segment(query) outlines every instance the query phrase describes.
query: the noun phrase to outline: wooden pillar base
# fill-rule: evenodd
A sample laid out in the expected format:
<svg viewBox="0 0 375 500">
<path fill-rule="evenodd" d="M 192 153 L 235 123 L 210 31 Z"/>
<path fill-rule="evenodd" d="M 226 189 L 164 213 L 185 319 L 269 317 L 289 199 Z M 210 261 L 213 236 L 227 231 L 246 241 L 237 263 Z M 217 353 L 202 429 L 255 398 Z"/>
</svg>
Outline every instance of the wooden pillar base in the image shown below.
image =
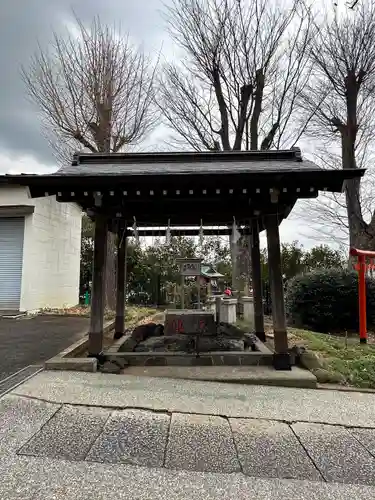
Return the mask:
<svg viewBox="0 0 375 500">
<path fill-rule="evenodd" d="M 262 332 L 255 332 L 255 334 L 260 341 L 264 343 L 265 341 L 266 343 L 266 336 L 264 331 Z"/>
<path fill-rule="evenodd" d="M 116 340 L 122 338 L 124 335 L 124 333 L 120 331 L 119 332 L 115 332 L 114 335 L 114 339 Z M 120 321 L 124 322 L 123 318 L 122 321 L 120 318 L 119 322 Z"/>
<path fill-rule="evenodd" d="M 290 355 L 287 351 L 286 353 L 274 353 L 273 358 L 273 365 L 276 370 L 291 370 L 291 359 Z"/>
<path fill-rule="evenodd" d="M 107 355 L 106 357 L 103 353 L 98 353 L 100 354 L 88 354 L 88 357 L 91 358 L 96 358 L 98 360 L 98 364 L 101 365 L 103 365 L 107 359 Z"/>
<path fill-rule="evenodd" d="M 274 335 L 274 341 L 275 355 L 281 355 L 280 359 L 288 359 L 288 343 L 284 299 L 284 289 L 282 275 L 282 271 L 278 219 L 277 215 L 271 215 L 266 217 L 267 242 L 269 271 L 272 305 L 272 311 Z M 281 366 L 284 363 L 280 362 Z"/>
</svg>

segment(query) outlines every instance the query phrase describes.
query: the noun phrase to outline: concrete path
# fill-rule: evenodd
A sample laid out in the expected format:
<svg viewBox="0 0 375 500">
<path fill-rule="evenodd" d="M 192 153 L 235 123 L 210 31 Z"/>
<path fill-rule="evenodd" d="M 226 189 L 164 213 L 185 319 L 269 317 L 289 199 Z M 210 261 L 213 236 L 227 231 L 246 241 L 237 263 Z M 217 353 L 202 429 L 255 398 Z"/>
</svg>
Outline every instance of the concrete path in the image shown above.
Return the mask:
<svg viewBox="0 0 375 500">
<path fill-rule="evenodd" d="M 285 388 L 279 387 L 253 386 L 184 380 L 113 375 L 96 373 L 60 372 L 51 372 L 45 371 L 34 377 L 15 390 L 17 394 L 41 399 L 57 403 L 118 408 L 140 408 L 161 411 L 218 415 L 237 418 L 264 418 L 291 422 L 295 421 L 375 428 L 375 395 L 367 393 Z"/>
<path fill-rule="evenodd" d="M 369 394 L 209 383 L 155 378 L 90 374 L 41 372 L 0 400 L 0 498 L 15 499 L 108 499 L 112 494 L 121 499 L 229 499 L 286 500 L 292 498 L 318 500 L 373 499 L 375 494 L 375 395 Z"/>
<path fill-rule="evenodd" d="M 30 365 L 42 364 L 46 360 L 52 357 L 65 348 L 83 336 L 88 327 L 88 318 L 44 315 L 33 317 L 23 317 L 19 319 L 10 319 L 0 318 L 0 380 Z"/>
</svg>

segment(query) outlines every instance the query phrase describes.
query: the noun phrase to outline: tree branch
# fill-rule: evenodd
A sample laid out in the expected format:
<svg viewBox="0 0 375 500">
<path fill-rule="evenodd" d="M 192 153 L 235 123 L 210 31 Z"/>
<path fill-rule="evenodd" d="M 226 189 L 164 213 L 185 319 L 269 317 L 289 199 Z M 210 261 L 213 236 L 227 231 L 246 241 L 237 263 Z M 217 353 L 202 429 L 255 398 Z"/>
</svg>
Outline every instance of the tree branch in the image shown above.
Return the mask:
<svg viewBox="0 0 375 500">
<path fill-rule="evenodd" d="M 128 36 L 122 37 L 109 27 L 101 23 L 97 17 L 88 28 L 76 17 L 77 37 L 67 33 L 62 35 L 54 34 L 53 42 L 47 50 L 39 46 L 28 67 L 22 69 L 22 75 L 30 98 L 40 111 L 47 134 L 55 144 L 53 134 L 60 141 L 64 141 L 66 148 L 59 146 L 59 150 L 83 148 L 92 152 L 99 151 L 116 151 L 142 140 L 155 124 L 157 119 L 154 103 L 155 93 L 155 67 L 140 49 L 131 44 Z"/>
</svg>

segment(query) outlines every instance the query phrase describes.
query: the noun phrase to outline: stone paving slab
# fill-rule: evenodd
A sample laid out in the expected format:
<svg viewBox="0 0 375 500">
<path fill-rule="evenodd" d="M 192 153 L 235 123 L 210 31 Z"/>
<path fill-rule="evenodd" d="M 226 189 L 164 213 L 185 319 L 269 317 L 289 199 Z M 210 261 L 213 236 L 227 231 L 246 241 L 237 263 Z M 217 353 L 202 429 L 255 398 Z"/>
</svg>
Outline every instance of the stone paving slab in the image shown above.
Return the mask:
<svg viewBox="0 0 375 500">
<path fill-rule="evenodd" d="M 119 412 L 115 412 L 108 421 L 102 433 L 97 440 L 87 456 L 86 460 L 101 462 L 108 462 L 113 463 L 120 462 L 152 467 L 163 467 L 164 459 L 170 421 L 170 415 L 140 410 L 124 410 Z"/>
<path fill-rule="evenodd" d="M 94 442 L 98 437 L 110 415 L 109 411 L 105 409 L 63 406 L 44 426 L 18 453 L 21 454 L 57 458 L 62 458 L 70 460 L 83 460 L 86 456 Z"/>
<path fill-rule="evenodd" d="M 40 398 L 52 402 L 123 408 L 131 407 L 173 412 L 186 412 L 244 418 L 265 418 L 283 421 L 299 421 L 325 423 L 359 427 L 375 428 L 375 395 L 366 393 L 358 393 L 323 390 L 282 388 L 278 387 L 254 386 L 157 378 L 110 375 L 67 372 L 41 372 L 17 388 L 11 393 Z"/>
<path fill-rule="evenodd" d="M 142 410 L 130 409 L 113 412 L 109 409 L 63 406 L 12 396 L 0 399 L 0 451 L 29 456 L 70 460 L 130 464 L 155 468 L 160 467 L 190 471 L 224 473 L 242 472 L 253 477 L 312 480 L 335 482 L 375 485 L 375 459 L 365 448 L 373 451 L 375 431 L 370 429 L 348 429 L 337 426 L 303 423 L 288 424 L 272 420 L 238 419 L 227 419 L 219 416 L 173 413 L 171 418 L 169 414 Z"/>
<path fill-rule="evenodd" d="M 375 455 L 375 430 L 373 429 L 350 429 L 351 434 L 370 452 L 374 457 Z"/>
<path fill-rule="evenodd" d="M 15 397 L 11 395 L 6 395 L 0 399 L 0 457 L 6 453 L 14 453 L 27 441 L 42 428 L 43 425 L 50 420 L 53 415 L 59 410 L 60 405 L 53 404 L 41 401 Z"/>
<path fill-rule="evenodd" d="M 243 473 L 251 476 L 268 478 L 273 477 L 289 479 L 295 479 L 322 480 L 322 476 L 315 467 L 289 426 L 284 423 L 266 420 L 242 419 L 229 419 Z"/>
<path fill-rule="evenodd" d="M 114 499 L 119 500 L 283 500 L 297 499 L 302 500 L 373 500 L 375 496 L 375 488 L 371 487 L 329 483 L 277 479 L 269 480 L 246 477 L 241 474 L 204 473 L 141 467 L 123 464 L 119 465 L 84 462 L 71 462 L 23 456 L 14 456 L 8 460 L 0 460 L 0 498 L 6 500 L 87 500 L 91 499 L 100 500 Z"/>
<path fill-rule="evenodd" d="M 336 426 L 317 424 L 297 423 L 292 425 L 292 428 L 297 435 L 313 461 L 320 471 L 326 481 L 340 482 L 354 484 L 362 484 L 375 485 L 375 459 L 351 434 L 348 430 L 342 427 Z"/>
<path fill-rule="evenodd" d="M 208 472 L 219 472 L 228 473 L 240 471 L 240 467 L 237 456 L 230 427 L 228 421 L 221 417 L 215 416 L 183 414 L 174 413 L 172 416 L 168 443 L 167 447 L 165 465 L 166 467 L 193 471 Z"/>
<path fill-rule="evenodd" d="M 311 471 L 309 459 L 302 454 L 289 426 L 283 422 L 230 419 L 214 416 L 173 413 L 169 426 L 169 415 L 141 410 L 114 411 L 100 408 L 66 407 L 9 395 L 0 400 L 0 497 L 9 500 L 86 500 L 94 495 L 99 500 L 109 497 L 139 499 L 229 499 L 286 500 L 292 498 L 315 500 L 375 499 L 375 480 L 375 459 L 357 440 L 358 433 L 365 446 L 370 448 L 373 431 L 318 424 L 295 423 L 291 426 L 308 454 L 329 483 L 323 484 Z M 303 477 L 302 471 L 311 481 L 291 479 L 259 478 L 260 475 Z M 22 446 L 28 454 L 15 455 Z M 116 456 L 117 463 L 102 463 L 111 459 Z M 101 460 L 101 463 L 85 460 L 89 447 L 88 460 Z M 161 467 L 165 450 L 165 468 Z M 128 460 L 143 466 L 129 465 Z M 359 483 L 360 488 L 348 483 Z M 242 471 L 254 477 L 243 476 Z M 165 446 L 169 427 L 169 440 Z"/>
</svg>

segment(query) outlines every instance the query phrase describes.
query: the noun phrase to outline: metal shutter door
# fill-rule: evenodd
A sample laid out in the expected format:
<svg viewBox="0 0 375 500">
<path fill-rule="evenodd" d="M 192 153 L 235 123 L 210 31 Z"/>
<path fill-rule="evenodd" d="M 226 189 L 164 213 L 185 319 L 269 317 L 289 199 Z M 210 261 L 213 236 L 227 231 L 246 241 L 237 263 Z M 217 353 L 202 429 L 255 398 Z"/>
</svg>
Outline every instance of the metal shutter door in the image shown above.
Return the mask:
<svg viewBox="0 0 375 500">
<path fill-rule="evenodd" d="M 0 309 L 19 310 L 21 289 L 23 252 L 24 230 L 24 217 L 16 218 L 0 218 Z"/>
</svg>

